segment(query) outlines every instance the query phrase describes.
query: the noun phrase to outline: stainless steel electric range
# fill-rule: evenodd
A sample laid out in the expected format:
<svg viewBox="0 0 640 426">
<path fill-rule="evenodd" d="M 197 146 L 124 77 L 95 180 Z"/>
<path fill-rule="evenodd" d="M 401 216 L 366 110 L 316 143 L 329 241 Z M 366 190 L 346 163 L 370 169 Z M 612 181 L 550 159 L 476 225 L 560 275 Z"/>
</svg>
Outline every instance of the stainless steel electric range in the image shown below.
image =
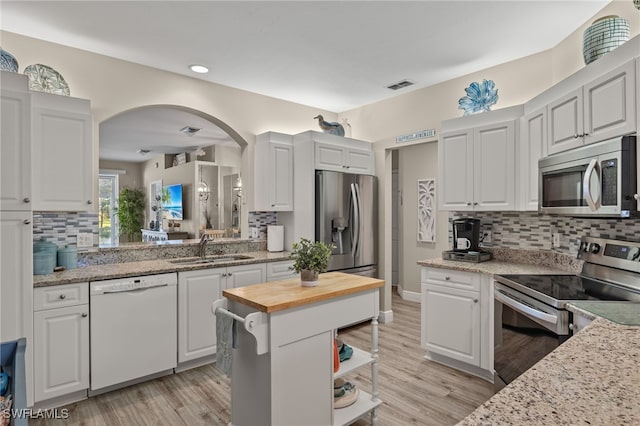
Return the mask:
<svg viewBox="0 0 640 426">
<path fill-rule="evenodd" d="M 571 335 L 572 315 L 566 308 L 567 303 L 586 300 L 621 301 L 640 302 L 640 243 L 616 240 L 583 237 L 577 257 L 585 261 L 581 273 L 577 275 L 506 275 L 496 276 L 494 290 L 496 317 L 495 340 L 496 344 L 494 361 L 497 378 L 507 384 L 564 341 Z"/>
</svg>

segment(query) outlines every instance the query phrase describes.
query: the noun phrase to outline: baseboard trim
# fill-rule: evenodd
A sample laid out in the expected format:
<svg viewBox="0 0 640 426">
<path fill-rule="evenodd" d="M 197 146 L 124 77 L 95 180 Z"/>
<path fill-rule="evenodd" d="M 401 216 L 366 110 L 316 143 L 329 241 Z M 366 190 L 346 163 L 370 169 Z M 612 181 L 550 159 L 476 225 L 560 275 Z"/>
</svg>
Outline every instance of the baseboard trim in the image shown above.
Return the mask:
<svg viewBox="0 0 640 426">
<path fill-rule="evenodd" d="M 398 294 L 402 299 L 407 301 L 420 303 L 421 301 L 421 293 L 408 291 L 404 290 L 402 286 L 398 286 L 397 288 L 397 292 Z"/>
<path fill-rule="evenodd" d="M 388 310 L 386 311 L 380 311 L 379 314 L 379 323 L 384 324 L 388 324 L 393 322 L 393 312 L 392 310 Z"/>
<path fill-rule="evenodd" d="M 77 402 L 84 400 L 88 398 L 88 389 L 83 389 L 85 390 L 78 391 L 65 395 L 41 401 L 35 403 L 32 408 L 35 410 L 48 410 L 57 408 L 61 407 Z"/>
<path fill-rule="evenodd" d="M 214 354 L 212 355 L 204 356 L 204 357 L 189 361 L 181 363 L 175 368 L 175 372 L 177 373 L 205 365 L 216 362 L 216 355 Z"/>
</svg>

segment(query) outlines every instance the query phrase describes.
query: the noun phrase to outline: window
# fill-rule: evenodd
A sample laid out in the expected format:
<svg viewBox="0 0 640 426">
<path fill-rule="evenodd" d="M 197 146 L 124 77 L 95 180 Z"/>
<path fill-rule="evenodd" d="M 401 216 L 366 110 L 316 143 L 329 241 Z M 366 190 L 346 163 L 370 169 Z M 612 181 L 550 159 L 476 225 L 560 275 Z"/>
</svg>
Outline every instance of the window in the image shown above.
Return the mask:
<svg viewBox="0 0 640 426">
<path fill-rule="evenodd" d="M 118 227 L 116 209 L 116 205 L 118 193 L 118 175 L 115 173 L 99 173 L 99 246 L 118 245 Z"/>
</svg>

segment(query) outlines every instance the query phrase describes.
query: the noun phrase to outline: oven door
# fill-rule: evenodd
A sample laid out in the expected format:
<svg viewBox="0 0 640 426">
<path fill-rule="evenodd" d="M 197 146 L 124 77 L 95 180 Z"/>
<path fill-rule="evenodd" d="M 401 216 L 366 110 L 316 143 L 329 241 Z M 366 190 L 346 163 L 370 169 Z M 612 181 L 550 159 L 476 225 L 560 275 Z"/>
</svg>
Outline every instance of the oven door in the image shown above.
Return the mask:
<svg viewBox="0 0 640 426">
<path fill-rule="evenodd" d="M 558 310 L 495 281 L 495 288 L 494 295 L 495 299 L 494 376 L 494 383 L 497 391 L 508 384 L 543 358 L 568 337 L 569 312 L 565 310 Z"/>
</svg>

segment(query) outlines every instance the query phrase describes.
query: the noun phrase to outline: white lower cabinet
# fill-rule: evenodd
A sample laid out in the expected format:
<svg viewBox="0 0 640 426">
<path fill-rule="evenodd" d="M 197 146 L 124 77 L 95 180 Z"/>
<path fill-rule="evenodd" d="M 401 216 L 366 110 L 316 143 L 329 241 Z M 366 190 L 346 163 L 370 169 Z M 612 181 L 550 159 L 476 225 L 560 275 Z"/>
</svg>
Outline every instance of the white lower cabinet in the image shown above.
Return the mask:
<svg viewBox="0 0 640 426">
<path fill-rule="evenodd" d="M 493 331 L 492 324 L 493 300 L 491 280 L 489 276 L 478 273 L 435 268 L 422 267 L 421 345 L 426 349 L 426 358 L 469 372 L 489 380 L 493 379 Z"/>
<path fill-rule="evenodd" d="M 35 288 L 34 293 L 34 382 L 36 403 L 66 396 L 76 392 L 86 391 L 89 387 L 89 315 L 88 282 L 58 286 Z"/>
<path fill-rule="evenodd" d="M 296 277 L 298 274 L 293 268 L 294 260 L 289 260 L 287 261 L 273 262 L 267 263 L 266 270 L 267 282 L 274 281 L 283 280 Z"/>
<path fill-rule="evenodd" d="M 261 283 L 266 281 L 266 269 L 265 264 L 250 264 L 237 266 L 178 272 L 178 364 L 196 360 L 216 353 L 216 325 L 215 316 L 212 310 L 212 303 L 221 297 L 223 289 L 239 287 Z"/>
</svg>

